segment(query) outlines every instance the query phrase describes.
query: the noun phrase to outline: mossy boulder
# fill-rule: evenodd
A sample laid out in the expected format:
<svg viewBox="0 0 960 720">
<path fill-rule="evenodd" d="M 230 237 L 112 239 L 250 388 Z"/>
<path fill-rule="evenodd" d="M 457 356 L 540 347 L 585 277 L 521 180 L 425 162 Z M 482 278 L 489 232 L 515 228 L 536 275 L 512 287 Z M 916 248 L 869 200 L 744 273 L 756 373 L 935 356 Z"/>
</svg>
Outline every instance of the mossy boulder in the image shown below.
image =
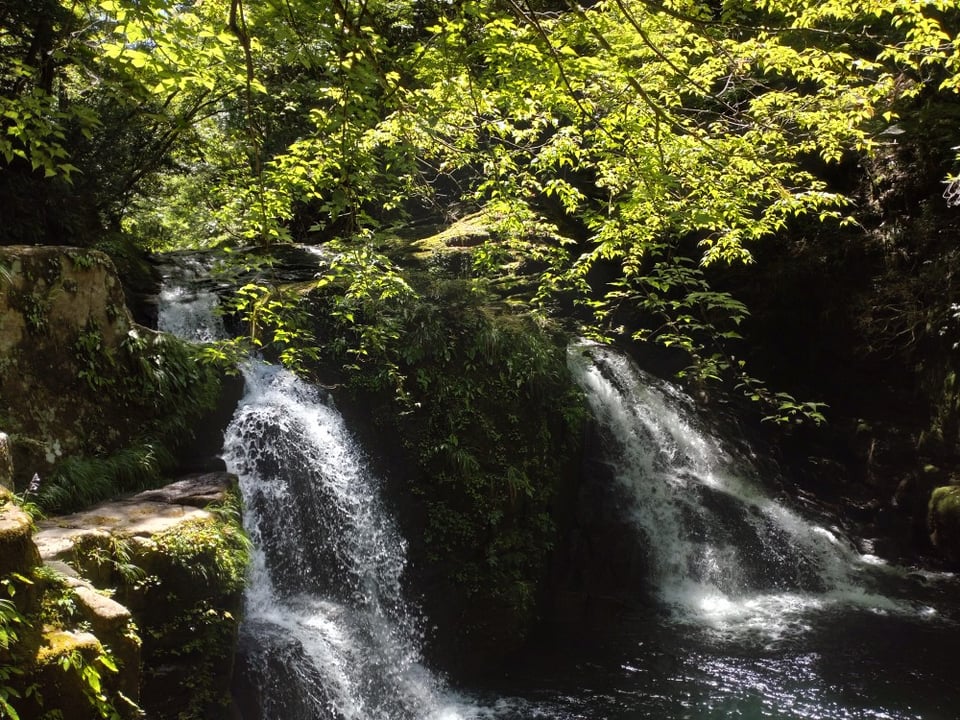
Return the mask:
<svg viewBox="0 0 960 720">
<path fill-rule="evenodd" d="M 426 272 L 436 277 L 479 280 L 505 301 L 525 310 L 538 289 L 540 275 L 548 266 L 549 248 L 570 245 L 570 239 L 561 235 L 557 227 L 543 220 L 520 222 L 516 217 L 488 208 L 484 208 L 463 216 L 449 224 L 428 229 L 426 235 L 417 234 L 412 238 L 407 232 L 397 236 L 378 236 L 377 240 L 383 251 L 401 266 L 412 272 Z"/>
<path fill-rule="evenodd" d="M 0 293 L 0 402 L 4 407 L 2 420 L 14 437 L 15 465 L 21 482 L 37 471 L 44 475 L 60 457 L 85 449 L 87 433 L 93 432 L 98 441 L 117 445 L 125 431 L 121 423 L 98 431 L 111 410 L 96 386 L 109 380 L 97 361 L 118 352 L 133 325 L 125 306 L 121 285 L 109 258 L 100 252 L 73 248 L 12 246 L 0 248 L 0 261 L 9 271 L 0 279 L 4 292 Z"/>
<path fill-rule="evenodd" d="M 229 716 L 230 690 L 249 546 L 240 525 L 234 476 L 224 473 L 208 473 L 183 479 L 170 485 L 69 515 L 40 521 L 36 541 L 45 560 L 66 562 L 100 588 L 113 590 L 115 599 L 130 611 L 143 639 L 141 655 L 144 670 L 140 688 L 140 703 L 152 719 L 177 718 L 215 719 Z"/>
<path fill-rule="evenodd" d="M 14 485 L 23 490 L 36 474 L 42 481 L 37 499 L 47 512 L 62 512 L 160 481 L 163 472 L 176 465 L 175 451 L 192 433 L 192 427 L 215 406 L 220 394 L 220 373 L 200 363 L 194 349 L 175 338 L 135 324 L 125 304 L 123 288 L 110 257 L 98 251 L 66 247 L 0 246 L 0 319 L 0 428 L 9 433 Z"/>
<path fill-rule="evenodd" d="M 62 717 L 74 720 L 99 720 L 105 716 L 130 720 L 143 717 L 135 703 L 117 688 L 118 678 L 123 676 L 107 653 L 101 640 L 93 633 L 76 630 L 51 629 L 45 631 L 28 666 L 30 683 L 35 685 L 37 692 L 26 696 L 20 704 L 19 713 L 21 718 Z"/>
<path fill-rule="evenodd" d="M 108 717 L 131 719 L 141 717 L 137 702 L 140 683 L 139 641 L 129 611 L 76 577 L 69 577 L 43 565 L 38 550 L 31 537 L 33 526 L 29 516 L 7 496 L 0 510 L 0 580 L 4 596 L 0 606 L 0 717 L 11 717 L 11 709 L 22 718 L 68 717 L 80 720 Z"/>
<path fill-rule="evenodd" d="M 39 555 L 32 538 L 33 523 L 29 515 L 13 502 L 8 491 L 0 490 L 0 577 L 15 573 L 26 575 L 39 563 Z"/>
<path fill-rule="evenodd" d="M 493 239 L 492 220 L 485 212 L 478 212 L 464 217 L 434 234 L 403 245 L 404 253 L 411 263 L 424 269 L 442 273 L 452 277 L 469 277 L 472 271 L 474 256 L 476 249 Z"/>
<path fill-rule="evenodd" d="M 935 488 L 930 497 L 928 508 L 928 528 L 931 543 L 945 559 L 954 564 L 960 564 L 960 485 L 951 485 Z"/>
</svg>

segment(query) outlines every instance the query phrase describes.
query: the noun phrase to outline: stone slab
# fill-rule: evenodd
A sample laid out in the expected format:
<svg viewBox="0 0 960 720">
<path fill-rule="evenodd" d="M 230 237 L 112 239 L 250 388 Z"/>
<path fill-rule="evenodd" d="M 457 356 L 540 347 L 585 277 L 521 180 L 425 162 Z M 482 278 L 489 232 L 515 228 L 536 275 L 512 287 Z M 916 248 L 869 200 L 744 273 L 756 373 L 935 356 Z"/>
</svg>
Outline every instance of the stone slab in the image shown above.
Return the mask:
<svg viewBox="0 0 960 720">
<path fill-rule="evenodd" d="M 44 519 L 38 522 L 34 540 L 44 561 L 72 559 L 73 546 L 86 539 L 106 539 L 111 535 L 127 538 L 148 538 L 170 530 L 186 522 L 211 518 L 211 513 L 203 508 L 224 500 L 227 492 L 236 482 L 236 477 L 227 473 L 206 473 L 184 478 L 159 489 L 145 491 L 131 497 L 102 504 L 81 512 Z"/>
</svg>

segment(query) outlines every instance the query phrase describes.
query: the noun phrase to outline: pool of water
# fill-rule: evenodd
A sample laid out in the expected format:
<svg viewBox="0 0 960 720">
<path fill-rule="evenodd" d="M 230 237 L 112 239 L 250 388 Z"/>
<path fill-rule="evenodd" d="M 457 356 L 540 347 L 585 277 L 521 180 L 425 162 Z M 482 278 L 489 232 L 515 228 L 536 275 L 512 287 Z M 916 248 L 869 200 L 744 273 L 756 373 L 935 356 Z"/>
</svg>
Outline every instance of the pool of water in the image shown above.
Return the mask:
<svg viewBox="0 0 960 720">
<path fill-rule="evenodd" d="M 957 679 L 960 627 L 950 615 L 925 613 L 910 616 L 847 608 L 820 610 L 791 632 L 766 635 L 752 630 L 738 634 L 683 622 L 665 621 L 662 608 L 630 613 L 602 628 L 553 628 L 508 666 L 493 670 L 477 692 L 494 718 L 548 718 L 556 720 L 635 720 L 641 718 L 804 718 L 828 720 L 896 719 L 955 720 L 960 716 L 960 684 Z"/>
</svg>

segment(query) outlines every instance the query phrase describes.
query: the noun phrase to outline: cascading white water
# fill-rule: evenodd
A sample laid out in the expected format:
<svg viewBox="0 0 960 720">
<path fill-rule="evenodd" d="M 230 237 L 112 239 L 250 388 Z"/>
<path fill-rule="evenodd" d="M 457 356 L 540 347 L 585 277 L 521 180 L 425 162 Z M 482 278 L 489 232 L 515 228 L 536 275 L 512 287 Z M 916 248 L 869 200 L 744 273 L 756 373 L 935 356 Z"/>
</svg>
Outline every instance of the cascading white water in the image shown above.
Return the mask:
<svg viewBox="0 0 960 720">
<path fill-rule="evenodd" d="M 247 527 L 256 545 L 237 671 L 246 680 L 238 697 L 246 720 L 559 720 L 753 716 L 845 720 L 855 717 L 916 720 L 915 706 L 933 708 L 929 718 L 953 717 L 955 682 L 937 683 L 942 659 L 955 658 L 955 632 L 938 644 L 940 625 L 902 617 L 914 610 L 867 589 L 879 561 L 859 554 L 843 538 L 773 501 L 748 462 L 735 457 L 697 421 L 693 402 L 671 385 L 649 378 L 613 350 L 585 344 L 570 348 L 570 369 L 585 391 L 606 441 L 606 457 L 624 497 L 623 505 L 650 548 L 651 579 L 677 622 L 665 622 L 660 612 L 621 624 L 620 618 L 598 638 L 600 654 L 561 645 L 562 667 L 554 676 L 556 649 L 551 646 L 549 667 L 507 687 L 523 699 L 488 690 L 484 706 L 456 696 L 421 664 L 417 614 L 401 597 L 405 545 L 380 497 L 380 488 L 336 410 L 324 394 L 281 369 L 251 360 L 244 369 L 248 388 L 229 430 L 225 459 L 241 478 Z M 194 341 L 221 337 L 214 294 L 195 281 L 206 273 L 201 264 L 178 258 L 186 284 L 166 283 L 159 314 L 160 327 Z M 904 684 L 902 702 L 885 696 L 888 687 Z M 845 695 L 867 675 L 876 685 Z M 848 659 L 846 645 L 853 638 L 860 649 Z M 851 619 L 870 642 L 848 630 Z M 863 658 L 886 652 L 867 668 Z M 873 610 L 887 624 L 875 629 Z M 811 613 L 834 607 L 835 614 Z"/>
<path fill-rule="evenodd" d="M 498 712 L 477 707 L 451 693 L 421 663 L 417 615 L 403 597 L 401 581 L 406 562 L 404 542 L 382 502 L 379 482 L 366 465 L 361 452 L 329 398 L 284 369 L 253 359 L 244 364 L 245 393 L 226 433 L 223 456 L 229 470 L 238 475 L 245 507 L 243 520 L 255 548 L 241 631 L 241 670 L 258 706 L 244 716 L 263 720 L 458 720 L 494 716 Z M 157 318 L 160 328 L 191 341 L 207 341 L 224 337 L 215 294 L 196 285 L 206 271 L 200 263 L 181 263 L 176 276 L 166 278 Z"/>
<path fill-rule="evenodd" d="M 158 310 L 158 329 L 193 342 L 208 342 L 226 337 L 222 319 L 217 313 L 219 303 L 216 294 L 202 287 L 202 282 L 210 275 L 210 268 L 198 259 L 184 256 L 176 266 L 175 277 L 167 276 L 160 291 Z"/>
<path fill-rule="evenodd" d="M 365 465 L 339 414 L 317 391 L 282 369 L 251 361 L 244 370 L 248 390 L 226 434 L 224 456 L 229 469 L 240 477 L 247 527 L 256 550 L 245 610 L 248 652 L 258 643 L 264 665 L 256 676 L 265 718 L 291 718 L 290 697 L 300 697 L 297 717 L 400 720 L 429 717 L 444 707 L 436 681 L 420 664 L 415 618 L 402 598 L 401 577 L 405 562 L 405 546 L 381 504 L 378 484 Z M 279 636 L 288 648 L 295 644 L 299 659 L 283 678 L 268 668 Z"/>
<path fill-rule="evenodd" d="M 726 633 L 752 632 L 771 637 L 805 628 L 807 611 L 838 605 L 853 605 L 882 612 L 914 610 L 871 590 L 871 577 L 880 560 L 859 554 L 842 536 L 808 521 L 768 495 L 748 462 L 727 452 L 718 438 L 698 423 L 693 401 L 676 387 L 645 374 L 620 352 L 592 343 L 578 343 L 569 348 L 569 367 L 575 379 L 581 385 L 607 444 L 608 457 L 633 522 L 646 539 L 653 582 L 661 599 L 684 620 L 708 625 Z"/>
</svg>

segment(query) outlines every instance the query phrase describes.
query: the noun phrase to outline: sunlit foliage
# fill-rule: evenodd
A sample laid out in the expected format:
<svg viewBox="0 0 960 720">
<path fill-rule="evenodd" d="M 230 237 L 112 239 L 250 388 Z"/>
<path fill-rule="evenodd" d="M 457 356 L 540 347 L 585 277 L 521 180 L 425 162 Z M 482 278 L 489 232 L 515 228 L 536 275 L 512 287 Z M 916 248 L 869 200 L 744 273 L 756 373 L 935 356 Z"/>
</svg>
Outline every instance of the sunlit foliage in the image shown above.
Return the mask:
<svg viewBox="0 0 960 720">
<path fill-rule="evenodd" d="M 754 243 L 788 228 L 799 215 L 824 223 L 856 223 L 856 207 L 827 180 L 826 169 L 870 154 L 926 96 L 955 93 L 960 85 L 956 0 L 697 1 L 605 0 L 584 7 L 569 0 L 465 0 L 459 3 L 386 1 L 346 2 L 207 0 L 196 2 L 105 0 L 70 3 L 37 4 L 3 6 L 0 157 L 7 171 L 84 180 L 95 186 L 100 215 L 119 220 L 153 247 L 343 240 L 424 214 L 455 215 L 482 205 L 501 219 L 501 249 L 541 261 L 539 302 L 571 298 L 591 309 L 597 333 L 631 335 L 687 350 L 699 375 L 710 377 L 736 364 L 718 345 L 733 338 L 747 308 L 712 289 L 704 270 L 714 263 L 752 263 Z M 531 225 L 557 227 L 556 233 L 525 233 Z M 49 36 L 47 56 L 33 47 Z"/>
</svg>

